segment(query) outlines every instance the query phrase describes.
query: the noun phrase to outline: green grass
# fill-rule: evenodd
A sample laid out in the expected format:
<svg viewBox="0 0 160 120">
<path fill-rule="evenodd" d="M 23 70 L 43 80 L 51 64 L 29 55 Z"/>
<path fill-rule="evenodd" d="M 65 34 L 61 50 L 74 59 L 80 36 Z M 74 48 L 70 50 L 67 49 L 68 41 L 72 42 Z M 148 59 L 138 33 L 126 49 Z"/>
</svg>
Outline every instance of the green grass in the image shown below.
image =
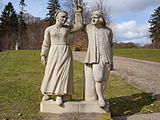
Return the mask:
<svg viewBox="0 0 160 120">
<path fill-rule="evenodd" d="M 156 50 L 150 49 L 115 49 L 114 51 L 114 55 L 116 56 L 120 56 L 125 57 L 138 59 L 152 61 L 156 62 L 160 62 L 160 49 L 154 49 Z"/>
<path fill-rule="evenodd" d="M 7 118 L 22 119 L 22 118 L 26 119 L 38 117 L 39 115 L 39 104 L 41 100 L 42 94 L 41 96 L 40 88 L 44 72 L 44 67 L 40 63 L 40 51 L 7 51 L 0 53 L 0 119 Z M 112 76 L 111 76 L 108 82 L 108 87 L 106 91 L 105 90 L 105 95 L 108 99 L 110 103 L 110 107 L 112 115 L 122 115 L 127 114 L 144 113 L 155 112 L 160 111 L 160 102 L 157 102 L 152 99 L 146 94 L 139 90 Z M 74 82 L 75 92 L 72 98 L 83 99 L 83 64 L 82 64 L 74 60 Z"/>
</svg>

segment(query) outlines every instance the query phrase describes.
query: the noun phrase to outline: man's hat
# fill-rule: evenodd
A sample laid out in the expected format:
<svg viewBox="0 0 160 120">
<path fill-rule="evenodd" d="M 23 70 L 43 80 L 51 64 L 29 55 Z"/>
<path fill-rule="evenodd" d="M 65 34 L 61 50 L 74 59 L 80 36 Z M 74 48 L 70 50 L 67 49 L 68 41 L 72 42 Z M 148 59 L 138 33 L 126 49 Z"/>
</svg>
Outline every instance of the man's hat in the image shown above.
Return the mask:
<svg viewBox="0 0 160 120">
<path fill-rule="evenodd" d="M 96 16 L 94 15 L 99 16 L 103 16 L 103 13 L 99 10 L 95 11 L 92 12 L 90 17 L 93 18 L 93 16 Z"/>
</svg>

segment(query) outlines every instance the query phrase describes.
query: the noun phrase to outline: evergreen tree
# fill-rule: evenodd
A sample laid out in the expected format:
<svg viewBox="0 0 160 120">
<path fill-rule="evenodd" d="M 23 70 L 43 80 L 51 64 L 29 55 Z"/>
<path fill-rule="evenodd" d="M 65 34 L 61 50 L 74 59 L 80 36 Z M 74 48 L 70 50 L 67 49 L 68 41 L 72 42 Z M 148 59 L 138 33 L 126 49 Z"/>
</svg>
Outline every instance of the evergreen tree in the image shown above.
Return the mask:
<svg viewBox="0 0 160 120">
<path fill-rule="evenodd" d="M 49 0 L 47 9 L 49 10 L 49 11 L 47 15 L 48 16 L 49 16 L 50 25 L 53 25 L 55 22 L 54 16 L 57 11 L 61 9 L 60 8 L 59 0 Z"/>
<path fill-rule="evenodd" d="M 19 18 L 20 28 L 20 33 L 21 31 L 26 29 L 26 24 L 23 18 L 24 14 L 24 10 L 25 12 L 24 8 L 28 5 L 26 5 L 25 0 L 20 0 L 19 6 L 20 8 Z"/>
<path fill-rule="evenodd" d="M 18 22 L 18 17 L 11 2 L 7 2 L 9 3 L 7 4 L 2 12 L 1 16 L 0 17 L 1 26 L 0 33 L 0 50 L 13 49 L 14 49 L 15 42 L 18 30 L 19 23 Z"/>
<path fill-rule="evenodd" d="M 158 9 L 155 9 L 154 13 L 152 14 L 149 21 L 150 25 L 149 31 L 150 33 L 150 37 L 152 41 L 153 47 L 154 48 L 160 47 L 159 43 L 160 45 L 160 7 L 156 8 Z"/>
<path fill-rule="evenodd" d="M 9 31 L 13 30 L 17 30 L 18 28 L 18 18 L 13 6 L 11 2 L 9 2 L 5 7 L 3 11 L 2 10 L 2 14 L 0 18 L 1 24 L 1 32 Z"/>
</svg>

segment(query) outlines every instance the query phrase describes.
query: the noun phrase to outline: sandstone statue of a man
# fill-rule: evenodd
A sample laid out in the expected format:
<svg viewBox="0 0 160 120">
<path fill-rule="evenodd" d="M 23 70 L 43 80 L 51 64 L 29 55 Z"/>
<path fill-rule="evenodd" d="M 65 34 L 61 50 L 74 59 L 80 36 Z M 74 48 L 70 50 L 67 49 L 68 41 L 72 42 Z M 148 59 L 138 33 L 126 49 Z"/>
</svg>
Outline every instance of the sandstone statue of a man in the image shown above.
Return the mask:
<svg viewBox="0 0 160 120">
<path fill-rule="evenodd" d="M 85 72 L 85 100 L 89 101 L 93 101 L 98 100 L 98 103 L 100 107 L 105 107 L 106 102 L 103 96 L 103 92 L 106 86 L 106 83 L 110 73 L 111 66 L 113 61 L 112 50 L 112 31 L 110 28 L 106 27 L 106 21 L 104 20 L 103 13 L 100 11 L 93 11 L 95 12 L 91 13 L 91 23 L 85 26 L 84 29 L 88 36 L 88 42 L 89 40 L 88 47 L 88 48 L 85 60 L 85 68 L 84 66 Z"/>
</svg>

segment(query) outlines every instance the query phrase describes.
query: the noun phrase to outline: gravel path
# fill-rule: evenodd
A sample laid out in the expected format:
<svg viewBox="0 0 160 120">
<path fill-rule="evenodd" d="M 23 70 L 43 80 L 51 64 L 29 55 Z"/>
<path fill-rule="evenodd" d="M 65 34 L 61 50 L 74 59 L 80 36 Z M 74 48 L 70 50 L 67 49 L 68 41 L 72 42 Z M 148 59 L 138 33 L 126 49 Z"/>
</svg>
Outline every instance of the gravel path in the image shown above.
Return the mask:
<svg viewBox="0 0 160 120">
<path fill-rule="evenodd" d="M 148 61 L 134 59 L 121 57 L 114 56 L 114 68 L 115 70 L 110 73 L 114 75 L 115 75 L 126 81 L 128 83 L 141 90 L 142 90 L 147 93 L 152 93 L 157 99 L 159 98 L 160 100 L 160 63 L 156 62 L 152 62 Z M 86 52 L 77 52 L 73 51 L 73 55 L 74 59 L 79 61 L 82 62 L 83 62 L 85 58 Z"/>
<path fill-rule="evenodd" d="M 135 115 L 127 116 L 112 118 L 115 120 L 160 120 L 160 113 L 154 113 L 150 114 L 145 114 Z"/>
<path fill-rule="evenodd" d="M 114 70 L 113 73 L 114 74 L 118 76 L 122 79 L 123 79 L 128 83 L 141 90 L 147 93 L 152 93 L 152 95 L 156 97 L 158 99 L 160 99 L 160 63 L 156 62 L 152 62 L 148 61 L 133 59 L 129 58 L 119 57 L 115 56 L 114 59 L 115 72 Z"/>
<path fill-rule="evenodd" d="M 121 57 L 114 56 L 114 68 L 115 70 L 110 73 L 119 77 L 128 83 L 137 88 L 147 93 L 151 93 L 156 99 L 160 100 L 160 63 L 134 59 Z M 160 120 L 160 113 L 151 113 L 153 114 L 144 115 L 140 115 L 126 116 L 115 118 L 115 120 Z M 86 52 L 77 52 L 73 51 L 73 58 L 78 61 L 83 62 L 85 58 Z"/>
</svg>

